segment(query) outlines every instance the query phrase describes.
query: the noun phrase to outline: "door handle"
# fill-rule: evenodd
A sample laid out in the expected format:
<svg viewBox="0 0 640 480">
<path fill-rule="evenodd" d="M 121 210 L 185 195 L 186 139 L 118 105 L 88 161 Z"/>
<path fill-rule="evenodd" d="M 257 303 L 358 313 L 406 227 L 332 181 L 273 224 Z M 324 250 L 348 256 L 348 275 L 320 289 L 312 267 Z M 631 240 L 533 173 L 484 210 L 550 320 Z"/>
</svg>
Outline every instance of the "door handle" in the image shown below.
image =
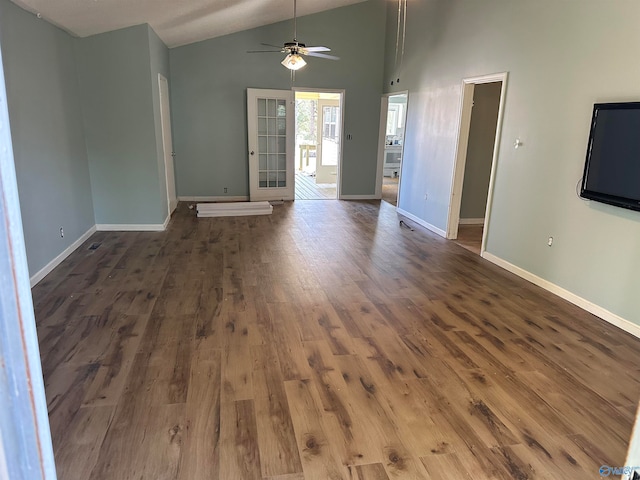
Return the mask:
<svg viewBox="0 0 640 480">
<path fill-rule="evenodd" d="M 254 156 L 252 155 L 254 155 L 254 151 L 252 151 L 254 150 L 250 151 L 250 155 Z"/>
</svg>

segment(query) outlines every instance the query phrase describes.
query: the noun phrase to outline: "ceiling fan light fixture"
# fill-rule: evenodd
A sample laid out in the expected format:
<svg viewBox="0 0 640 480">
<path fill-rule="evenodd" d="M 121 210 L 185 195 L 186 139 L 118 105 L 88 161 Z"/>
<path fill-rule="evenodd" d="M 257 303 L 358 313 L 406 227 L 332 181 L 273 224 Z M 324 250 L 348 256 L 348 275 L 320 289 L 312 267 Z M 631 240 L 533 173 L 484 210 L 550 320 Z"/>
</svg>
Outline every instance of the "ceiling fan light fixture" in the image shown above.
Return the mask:
<svg viewBox="0 0 640 480">
<path fill-rule="evenodd" d="M 289 53 L 284 59 L 281 63 L 284 66 L 288 69 L 293 70 L 298 70 L 305 66 L 307 62 L 302 58 L 302 56 L 297 53 Z"/>
</svg>

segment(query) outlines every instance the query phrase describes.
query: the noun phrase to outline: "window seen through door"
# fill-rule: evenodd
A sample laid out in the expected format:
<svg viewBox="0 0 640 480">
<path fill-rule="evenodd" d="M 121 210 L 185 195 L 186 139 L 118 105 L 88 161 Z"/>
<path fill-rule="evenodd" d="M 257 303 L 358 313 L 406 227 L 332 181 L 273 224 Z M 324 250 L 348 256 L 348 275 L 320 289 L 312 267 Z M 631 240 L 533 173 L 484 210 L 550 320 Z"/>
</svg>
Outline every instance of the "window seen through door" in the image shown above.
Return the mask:
<svg viewBox="0 0 640 480">
<path fill-rule="evenodd" d="M 324 106 L 323 109 L 323 138 L 335 141 L 339 140 L 338 139 L 339 133 L 338 124 L 337 120 L 339 112 L 339 107 L 335 106 Z"/>
</svg>

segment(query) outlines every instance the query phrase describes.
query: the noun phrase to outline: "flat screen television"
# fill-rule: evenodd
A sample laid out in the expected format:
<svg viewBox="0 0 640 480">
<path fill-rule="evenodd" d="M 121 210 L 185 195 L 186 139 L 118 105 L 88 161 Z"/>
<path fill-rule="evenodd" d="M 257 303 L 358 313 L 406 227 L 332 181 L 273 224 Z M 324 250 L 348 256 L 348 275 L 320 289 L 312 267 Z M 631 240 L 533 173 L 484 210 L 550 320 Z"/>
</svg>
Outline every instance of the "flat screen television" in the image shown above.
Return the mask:
<svg viewBox="0 0 640 480">
<path fill-rule="evenodd" d="M 594 105 L 585 165 L 580 194 L 581 197 L 621 207 L 640 211 L 640 102 L 628 102 L 626 103 L 600 103 Z"/>
</svg>

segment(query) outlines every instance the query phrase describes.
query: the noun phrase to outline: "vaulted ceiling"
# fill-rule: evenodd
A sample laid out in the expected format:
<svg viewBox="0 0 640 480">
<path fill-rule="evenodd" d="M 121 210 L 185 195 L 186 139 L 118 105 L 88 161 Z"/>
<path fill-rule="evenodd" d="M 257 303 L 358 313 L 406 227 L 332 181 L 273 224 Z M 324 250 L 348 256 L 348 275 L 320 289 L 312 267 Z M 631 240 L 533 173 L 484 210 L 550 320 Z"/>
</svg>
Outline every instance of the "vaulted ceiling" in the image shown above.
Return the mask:
<svg viewBox="0 0 640 480">
<path fill-rule="evenodd" d="M 83 37 L 148 22 L 169 48 L 195 42 L 285 20 L 293 17 L 293 0 L 11 0 L 16 4 L 76 36 Z M 297 0 L 298 16 L 310 14 L 364 1 L 360 0 Z"/>
</svg>

